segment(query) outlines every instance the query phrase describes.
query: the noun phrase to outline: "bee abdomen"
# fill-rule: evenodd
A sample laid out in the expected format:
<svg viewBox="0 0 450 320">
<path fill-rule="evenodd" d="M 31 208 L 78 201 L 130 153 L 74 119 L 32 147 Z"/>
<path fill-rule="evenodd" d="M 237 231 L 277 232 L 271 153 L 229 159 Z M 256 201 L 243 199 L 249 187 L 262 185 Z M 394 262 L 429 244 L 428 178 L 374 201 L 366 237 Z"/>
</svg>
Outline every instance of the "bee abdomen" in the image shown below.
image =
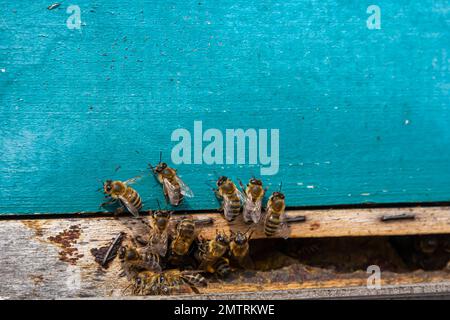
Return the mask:
<svg viewBox="0 0 450 320">
<path fill-rule="evenodd" d="M 232 221 L 240 214 L 241 210 L 241 204 L 239 199 L 237 198 L 235 199 L 230 199 L 228 206 L 224 208 L 226 209 L 223 210 L 227 211 L 225 215 L 226 216 L 228 217 L 228 221 Z"/>
<path fill-rule="evenodd" d="M 128 187 L 127 199 L 139 212 L 142 208 L 142 202 L 141 198 L 137 192 L 138 191 L 136 191 L 130 187 Z"/>
<path fill-rule="evenodd" d="M 231 272 L 231 267 L 230 269 L 229 261 L 225 258 L 221 257 L 216 263 L 215 268 L 216 272 L 220 277 L 224 277 L 228 276 Z"/>
<path fill-rule="evenodd" d="M 184 197 L 182 193 L 180 188 L 175 189 L 170 195 L 170 203 L 174 206 L 178 206 L 182 201 Z"/>
<path fill-rule="evenodd" d="M 178 229 L 178 233 L 181 237 L 186 238 L 193 238 L 195 231 L 195 225 L 193 221 L 189 219 L 185 219 L 181 221 L 179 226 Z"/>
<path fill-rule="evenodd" d="M 266 236 L 273 236 L 277 231 L 280 225 L 280 223 L 279 219 L 273 219 L 270 214 L 265 222 L 264 231 Z"/>
</svg>

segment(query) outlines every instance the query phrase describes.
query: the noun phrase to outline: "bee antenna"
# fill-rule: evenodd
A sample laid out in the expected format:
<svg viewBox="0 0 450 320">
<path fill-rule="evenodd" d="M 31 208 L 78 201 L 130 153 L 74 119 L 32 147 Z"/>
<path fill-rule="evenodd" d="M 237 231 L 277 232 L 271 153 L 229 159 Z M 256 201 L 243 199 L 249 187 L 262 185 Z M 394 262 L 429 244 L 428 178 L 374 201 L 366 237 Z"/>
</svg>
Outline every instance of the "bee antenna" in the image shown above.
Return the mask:
<svg viewBox="0 0 450 320">
<path fill-rule="evenodd" d="M 282 180 L 280 183 L 279 192 L 281 192 L 282 186 Z"/>
<path fill-rule="evenodd" d="M 162 161 L 162 151 L 160 151 L 160 158 L 159 163 L 163 162 Z"/>
<path fill-rule="evenodd" d="M 211 185 L 207 180 L 205 183 L 209 188 L 210 188 L 214 190 L 215 188 L 215 187 Z"/>
</svg>

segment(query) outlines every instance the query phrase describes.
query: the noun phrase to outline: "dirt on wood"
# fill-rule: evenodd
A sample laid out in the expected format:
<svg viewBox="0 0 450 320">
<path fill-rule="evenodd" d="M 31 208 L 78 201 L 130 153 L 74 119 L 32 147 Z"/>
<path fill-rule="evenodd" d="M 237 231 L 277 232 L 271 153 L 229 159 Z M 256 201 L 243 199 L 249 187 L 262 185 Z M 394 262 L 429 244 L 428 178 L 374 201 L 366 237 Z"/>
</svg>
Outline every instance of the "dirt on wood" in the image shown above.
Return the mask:
<svg viewBox="0 0 450 320">
<path fill-rule="evenodd" d="M 79 225 L 74 225 L 54 236 L 51 236 L 47 238 L 50 242 L 57 244 L 62 249 L 59 253 L 59 259 L 70 264 L 75 265 L 78 260 L 85 255 L 78 253 L 78 249 L 74 246 L 77 242 L 81 234 L 81 230 Z"/>
</svg>

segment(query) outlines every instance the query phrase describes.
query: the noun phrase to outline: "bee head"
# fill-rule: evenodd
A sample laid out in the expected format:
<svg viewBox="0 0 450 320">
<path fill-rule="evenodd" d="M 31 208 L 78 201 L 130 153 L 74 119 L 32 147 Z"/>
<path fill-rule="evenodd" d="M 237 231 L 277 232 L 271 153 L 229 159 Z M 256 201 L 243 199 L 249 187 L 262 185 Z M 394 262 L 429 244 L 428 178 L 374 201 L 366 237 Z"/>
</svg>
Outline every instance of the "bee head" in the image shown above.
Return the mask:
<svg viewBox="0 0 450 320">
<path fill-rule="evenodd" d="M 262 186 L 262 181 L 260 179 L 252 178 L 250 180 L 250 184 Z"/>
<path fill-rule="evenodd" d="M 236 244 L 241 245 L 245 244 L 247 240 L 247 237 L 242 232 L 238 231 L 234 237 L 233 241 L 234 241 Z"/>
<path fill-rule="evenodd" d="M 161 173 L 167 168 L 167 164 L 165 162 L 161 162 L 156 166 L 155 171 L 155 172 L 160 173 Z"/>
<path fill-rule="evenodd" d="M 225 183 L 228 179 L 226 176 L 221 176 L 217 181 L 217 186 L 219 187 Z"/>
<path fill-rule="evenodd" d="M 225 234 L 221 233 L 217 233 L 215 240 L 217 242 L 223 245 L 227 245 L 229 244 L 229 240 L 226 236 Z"/>
<path fill-rule="evenodd" d="M 107 194 L 111 194 L 113 189 L 113 181 L 111 180 L 106 180 L 103 184 L 104 193 Z"/>
<path fill-rule="evenodd" d="M 285 198 L 285 197 L 283 193 L 279 192 L 274 192 L 272 195 L 273 200 L 279 200 L 277 199 L 284 200 Z"/>
<path fill-rule="evenodd" d="M 153 212 L 153 217 L 155 220 L 156 224 L 158 228 L 162 228 L 166 225 L 168 220 L 170 217 L 172 212 L 170 211 L 169 211 L 158 210 Z"/>
<path fill-rule="evenodd" d="M 104 190 L 105 194 L 111 195 L 112 194 L 119 194 L 124 190 L 125 186 L 122 182 L 118 181 L 107 180 L 104 184 Z"/>
<path fill-rule="evenodd" d="M 272 206 L 276 211 L 282 210 L 285 205 L 285 195 L 279 192 L 274 192 L 271 197 Z"/>
<path fill-rule="evenodd" d="M 157 210 L 153 212 L 153 216 L 155 219 L 168 218 L 170 217 L 172 212 L 171 211 L 163 210 Z"/>
</svg>

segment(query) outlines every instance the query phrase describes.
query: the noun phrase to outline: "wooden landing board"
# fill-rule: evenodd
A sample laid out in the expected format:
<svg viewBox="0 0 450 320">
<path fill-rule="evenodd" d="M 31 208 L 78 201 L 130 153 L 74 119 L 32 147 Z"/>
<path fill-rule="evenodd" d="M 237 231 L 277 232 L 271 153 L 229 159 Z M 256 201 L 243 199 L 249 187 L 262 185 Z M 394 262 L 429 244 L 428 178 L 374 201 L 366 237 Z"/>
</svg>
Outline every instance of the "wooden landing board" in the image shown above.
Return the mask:
<svg viewBox="0 0 450 320">
<path fill-rule="evenodd" d="M 312 238 L 356 236 L 379 236 L 429 234 L 450 234 L 450 207 L 415 207 L 393 208 L 308 210 L 296 210 L 286 211 L 289 218 L 305 217 L 306 221 L 290 223 L 290 238 Z M 147 227 L 140 219 L 149 222 L 149 215 L 144 212 L 139 220 L 129 216 L 97 218 L 90 218 L 85 213 L 82 218 L 52 219 L 49 215 L 47 219 L 19 220 L 23 224 L 33 226 L 38 229 L 51 230 L 57 230 L 63 226 L 78 225 L 80 229 L 87 233 L 98 234 L 109 239 L 121 231 L 140 233 L 146 233 Z M 199 214 L 189 214 L 195 219 L 203 220 L 211 218 L 213 224 L 201 225 L 199 231 L 206 240 L 214 237 L 217 230 L 222 230 L 228 233 L 232 230 L 245 232 L 251 227 L 244 223 L 240 215 L 234 222 L 228 222 L 218 213 L 203 213 Z M 405 215 L 414 216 L 414 219 L 381 222 L 382 217 L 393 217 Z M 264 238 L 263 223 L 254 227 L 253 239 Z M 15 220 L 0 220 L 0 226 L 10 223 L 19 223 Z M 173 214 L 176 220 L 186 215 L 181 214 Z"/>
<path fill-rule="evenodd" d="M 129 283 L 124 279 L 119 277 L 119 263 L 115 260 L 107 270 L 101 268 L 94 260 L 91 249 L 106 246 L 119 231 L 130 233 L 142 232 L 143 222 L 132 218 L 75 218 L 69 219 L 11 220 L 0 221 L 0 272 L 2 276 L 0 283 L 0 298 L 54 298 L 77 297 L 112 297 L 119 298 L 124 295 L 123 290 Z M 391 209 L 374 209 L 370 211 L 344 210 L 340 212 L 312 211 L 303 212 L 311 221 L 293 228 L 296 236 L 356 236 L 382 234 L 386 235 L 420 233 L 450 233 L 450 226 L 447 207 L 437 208 Z M 295 292 L 299 295 L 299 290 L 310 290 L 311 297 L 339 295 L 336 290 L 354 288 L 365 286 L 367 279 L 366 271 L 361 272 L 338 276 L 334 279 L 328 273 L 322 279 L 290 282 L 251 283 L 247 282 L 231 283 L 212 283 L 203 292 L 206 298 L 220 298 L 221 294 L 244 293 L 262 298 L 265 291 L 268 299 L 271 291 Z M 439 272 L 421 272 L 410 274 L 397 274 L 389 272 L 383 274 L 383 286 L 390 286 L 420 284 L 441 284 L 441 292 L 450 279 L 450 274 Z M 370 221 L 375 221 L 380 215 L 406 212 L 417 214 L 418 218 L 414 228 L 406 228 L 398 223 L 389 224 L 389 228 L 372 231 Z M 215 227 L 226 229 L 220 217 L 216 225 L 203 231 L 203 236 L 210 237 L 214 232 Z M 347 215 L 359 216 L 358 223 L 346 224 L 339 217 Z M 321 227 L 313 229 L 314 221 L 322 221 Z M 293 216 L 301 212 L 290 212 Z M 310 291 L 304 291 L 305 296 Z"/>
<path fill-rule="evenodd" d="M 373 7 L 368 2 L 324 0 L 222 1 L 220 6 L 205 1 L 121 1 L 64 3 L 52 10 L 47 9 L 51 1 L 20 2 L 0 0 L 2 10 L 0 14 L 0 214 L 65 213 L 97 211 L 102 200 L 98 179 L 128 179 L 145 171 L 149 162 L 156 163 L 162 150 L 165 161 L 171 163 L 171 151 L 177 143 L 170 138 L 175 129 L 186 129 L 194 139 L 194 121 L 202 121 L 203 131 L 216 128 L 224 137 L 227 129 L 279 130 L 279 169 L 276 175 L 262 176 L 272 193 L 282 180 L 288 206 L 448 201 L 450 197 L 450 130 L 449 13 L 448 0 L 404 1 L 377 1 L 381 28 L 373 28 Z M 206 164 L 201 153 L 194 154 L 194 141 L 189 159 L 200 158 L 201 164 L 178 164 L 179 172 L 195 194 L 181 209 L 215 209 L 219 205 L 205 182 L 217 178 L 215 172 L 246 181 L 253 175 L 260 175 L 261 155 L 256 165 L 250 164 L 248 153 L 244 163 L 227 164 L 224 155 L 212 165 Z M 138 187 L 148 209 L 156 209 L 156 199 L 163 200 L 160 187 L 151 181 Z M 269 144 L 269 155 L 275 153 Z"/>
</svg>

